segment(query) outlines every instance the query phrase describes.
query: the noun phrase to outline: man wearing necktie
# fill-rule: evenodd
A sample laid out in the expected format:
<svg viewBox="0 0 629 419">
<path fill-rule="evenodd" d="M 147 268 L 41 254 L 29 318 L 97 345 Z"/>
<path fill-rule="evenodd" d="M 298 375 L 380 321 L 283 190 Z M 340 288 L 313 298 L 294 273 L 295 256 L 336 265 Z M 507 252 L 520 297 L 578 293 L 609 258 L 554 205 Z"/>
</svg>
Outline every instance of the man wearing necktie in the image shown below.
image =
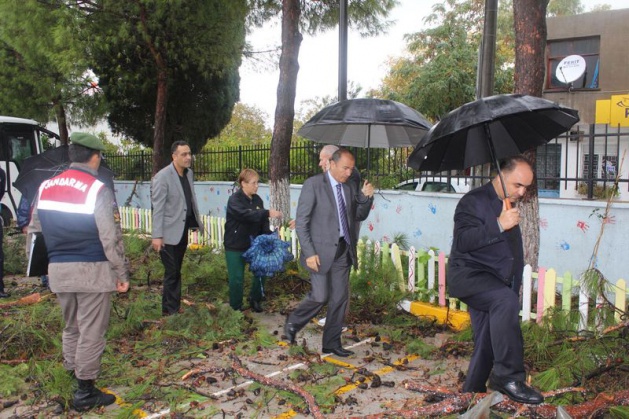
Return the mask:
<svg viewBox="0 0 629 419">
<path fill-rule="evenodd" d="M 356 229 L 350 228 L 355 222 L 365 220 L 369 214 L 373 200 L 373 187 L 366 180 L 362 191 L 358 191 L 346 184 L 354 169 L 355 159 L 351 152 L 345 149 L 338 149 L 331 157 L 329 170 L 308 179 L 303 185 L 298 204 L 296 218 L 296 229 L 301 248 L 301 262 L 310 273 L 312 289 L 296 309 L 289 315 L 284 329 L 286 337 L 293 344 L 296 334 L 328 303 L 327 318 L 323 333 L 322 351 L 344 357 L 354 353 L 344 349 L 341 343 L 341 332 L 349 297 L 348 284 L 351 265 L 357 266 L 357 257 L 356 246 L 358 238 Z"/>
</svg>

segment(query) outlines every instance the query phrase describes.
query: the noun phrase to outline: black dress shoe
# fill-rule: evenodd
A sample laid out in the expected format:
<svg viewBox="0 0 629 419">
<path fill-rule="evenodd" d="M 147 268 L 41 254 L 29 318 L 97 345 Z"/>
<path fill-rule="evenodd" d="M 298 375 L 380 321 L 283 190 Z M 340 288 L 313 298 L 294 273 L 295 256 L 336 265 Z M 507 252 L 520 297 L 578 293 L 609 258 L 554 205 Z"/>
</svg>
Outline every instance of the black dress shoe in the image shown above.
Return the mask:
<svg viewBox="0 0 629 419">
<path fill-rule="evenodd" d="M 501 382 L 493 377 L 490 377 L 489 383 L 489 387 L 494 390 L 504 394 L 514 401 L 527 404 L 540 404 L 544 401 L 544 397 L 537 391 L 529 386 L 523 381 L 509 381 Z"/>
<path fill-rule="evenodd" d="M 291 344 L 295 344 L 295 339 L 297 331 L 298 331 L 296 327 L 291 323 L 286 323 L 284 327 L 284 333 L 286 338 L 289 342 Z"/>
<path fill-rule="evenodd" d="M 255 301 L 251 299 L 249 299 L 249 303 L 251 308 L 254 312 L 259 312 L 257 313 L 263 312 L 263 309 L 260 302 L 259 301 Z"/>
<path fill-rule="evenodd" d="M 0 298 L 6 298 L 10 297 L 10 294 L 9 293 L 1 292 L 0 293 Z"/>
<path fill-rule="evenodd" d="M 324 348 L 323 347 L 322 352 L 326 354 L 332 354 L 336 355 L 340 357 L 347 357 L 354 354 L 354 352 L 349 350 L 347 350 L 341 347 L 337 347 L 339 348 Z"/>
</svg>

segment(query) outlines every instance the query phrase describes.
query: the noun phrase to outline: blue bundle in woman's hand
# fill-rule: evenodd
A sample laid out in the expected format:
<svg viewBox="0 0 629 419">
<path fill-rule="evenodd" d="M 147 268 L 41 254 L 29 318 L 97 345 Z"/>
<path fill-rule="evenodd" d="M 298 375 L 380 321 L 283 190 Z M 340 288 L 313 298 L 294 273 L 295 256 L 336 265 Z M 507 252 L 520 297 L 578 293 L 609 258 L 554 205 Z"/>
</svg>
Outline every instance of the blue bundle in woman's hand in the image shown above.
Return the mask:
<svg viewBox="0 0 629 419">
<path fill-rule="evenodd" d="M 250 271 L 257 277 L 271 277 L 279 272 L 283 272 L 285 263 L 293 260 L 293 256 L 288 250 L 291 244 L 280 239 L 276 233 L 270 234 L 260 235 L 253 239 L 251 247 L 247 251 L 243 253 L 243 257 L 249 264 Z"/>
</svg>

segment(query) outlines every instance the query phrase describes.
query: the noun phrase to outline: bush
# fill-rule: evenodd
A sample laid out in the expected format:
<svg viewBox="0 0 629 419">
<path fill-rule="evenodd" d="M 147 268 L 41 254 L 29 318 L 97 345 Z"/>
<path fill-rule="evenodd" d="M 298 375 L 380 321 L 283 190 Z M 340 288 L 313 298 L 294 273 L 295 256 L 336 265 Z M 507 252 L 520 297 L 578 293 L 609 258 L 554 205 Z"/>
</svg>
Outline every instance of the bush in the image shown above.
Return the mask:
<svg viewBox="0 0 629 419">
<path fill-rule="evenodd" d="M 618 186 L 611 182 L 605 186 L 598 184 L 598 183 L 594 185 L 593 194 L 594 199 L 603 199 L 607 200 L 611 197 L 615 197 L 619 196 Z M 587 183 L 579 183 L 577 190 L 578 194 L 585 196 L 589 195 L 588 194 L 589 189 Z"/>
</svg>

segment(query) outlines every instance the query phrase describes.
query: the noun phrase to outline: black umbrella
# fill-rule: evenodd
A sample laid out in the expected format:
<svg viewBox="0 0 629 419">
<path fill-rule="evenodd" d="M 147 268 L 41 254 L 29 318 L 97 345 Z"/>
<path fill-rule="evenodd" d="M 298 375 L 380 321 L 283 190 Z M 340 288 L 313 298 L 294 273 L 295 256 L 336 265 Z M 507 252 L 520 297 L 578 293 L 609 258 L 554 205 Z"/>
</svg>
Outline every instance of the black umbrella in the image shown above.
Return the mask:
<svg viewBox="0 0 629 419">
<path fill-rule="evenodd" d="M 316 142 L 344 146 L 352 146 L 366 148 L 369 162 L 369 149 L 373 147 L 378 148 L 409 147 L 416 146 L 432 125 L 419 112 L 401 103 L 395 101 L 369 98 L 344 100 L 330 105 L 322 109 L 300 128 L 297 134 Z"/>
<path fill-rule="evenodd" d="M 70 163 L 67 145 L 63 145 L 56 148 L 47 150 L 40 154 L 32 156 L 24 160 L 21 166 L 19 174 L 13 184 L 30 203 L 37 193 L 39 187 L 43 181 L 55 176 L 67 169 Z M 105 161 L 101 161 L 98 173 L 98 179 L 100 180 L 113 191 L 114 189 L 113 179 L 115 175 L 111 169 L 106 165 Z"/>
<path fill-rule="evenodd" d="M 432 128 L 417 146 L 408 158 L 408 167 L 423 171 L 433 171 L 458 170 L 487 163 L 493 163 L 500 174 L 498 160 L 514 156 L 546 143 L 566 131 L 580 120 L 577 110 L 565 107 L 551 101 L 533 96 L 512 94 L 487 97 L 465 104 L 449 113 L 436 124 Z"/>
</svg>

